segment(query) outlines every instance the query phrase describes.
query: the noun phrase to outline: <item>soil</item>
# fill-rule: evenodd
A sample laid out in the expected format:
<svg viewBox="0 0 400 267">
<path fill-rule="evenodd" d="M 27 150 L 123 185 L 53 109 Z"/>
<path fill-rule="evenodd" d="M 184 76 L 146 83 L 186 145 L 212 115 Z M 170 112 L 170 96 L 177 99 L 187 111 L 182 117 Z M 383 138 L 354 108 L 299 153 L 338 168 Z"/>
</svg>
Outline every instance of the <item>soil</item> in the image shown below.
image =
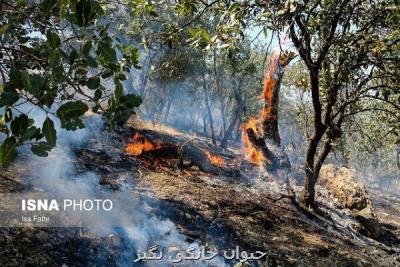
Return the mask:
<svg viewBox="0 0 400 267">
<path fill-rule="evenodd" d="M 195 241 L 223 248 L 231 248 L 238 246 L 249 251 L 261 250 L 268 254 L 267 260 L 248 263 L 252 266 L 400 266 L 400 197 L 389 193 L 377 192 L 370 192 L 370 199 L 381 228 L 380 235 L 374 239 L 356 228 L 357 221 L 348 207 L 343 207 L 335 196 L 320 184 L 317 189 L 318 210 L 314 211 L 295 204 L 288 194 L 285 183 L 274 180 L 266 174 L 258 175 L 259 169 L 246 167 L 240 179 L 207 173 L 194 166 L 182 169 L 173 164 L 161 163 L 149 157 L 130 157 L 124 153 L 125 140 L 121 132 L 125 134 L 131 130 L 123 129 L 119 134 L 115 134 L 108 143 L 98 139 L 89 140 L 85 148 L 76 148 L 76 168 L 82 171 L 93 171 L 101 177 L 99 186 L 115 190 L 123 190 L 123 185 L 127 183 L 134 185 L 132 194 L 148 205 L 149 212 L 158 218 L 171 220 L 188 241 Z M 118 234 L 104 237 L 89 233 L 91 229 L 71 228 L 0 228 L 0 266 L 118 266 L 117 259 L 122 246 L 118 239 Z M 30 190 L 29 183 L 23 179 L 30 167 L 17 162 L 8 171 L 2 170 L 0 174 L 0 193 Z M 194 141 L 189 135 L 164 130 L 164 134 Z M 237 157 L 241 151 L 231 149 L 223 152 Z M 206 140 L 196 137 L 196 142 L 200 142 L 205 147 L 211 146 Z M 293 191 L 298 194 L 300 187 L 292 184 Z M 211 147 L 212 152 L 218 151 L 218 147 Z"/>
</svg>

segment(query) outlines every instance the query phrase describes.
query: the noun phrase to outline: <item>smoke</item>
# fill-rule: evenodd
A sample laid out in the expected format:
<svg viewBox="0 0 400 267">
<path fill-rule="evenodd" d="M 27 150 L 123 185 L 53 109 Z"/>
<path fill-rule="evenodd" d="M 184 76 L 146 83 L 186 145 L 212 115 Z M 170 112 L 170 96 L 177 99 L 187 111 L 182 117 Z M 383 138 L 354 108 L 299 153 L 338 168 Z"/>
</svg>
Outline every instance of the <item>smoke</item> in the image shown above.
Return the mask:
<svg viewBox="0 0 400 267">
<path fill-rule="evenodd" d="M 21 155 L 18 159 L 20 163 L 30 167 L 29 172 L 25 179 L 37 190 L 44 191 L 62 198 L 69 198 L 76 195 L 83 194 L 95 197 L 97 193 L 103 189 L 99 184 L 99 175 L 93 172 L 83 172 L 78 170 L 76 164 L 77 159 L 73 149 L 88 146 L 88 140 L 96 140 L 99 149 L 112 137 L 104 128 L 104 124 L 100 116 L 93 115 L 85 118 L 86 128 L 73 131 L 68 131 L 61 129 L 59 121 L 54 119 L 57 132 L 57 146 L 49 153 L 48 157 L 39 157 L 35 155 L 26 147 L 19 149 Z M 136 249 L 147 250 L 150 246 L 157 245 L 163 249 L 173 246 L 185 251 L 191 244 L 185 241 L 185 236 L 179 233 L 172 221 L 158 219 L 145 210 L 143 201 L 139 199 L 129 192 L 133 189 L 128 184 L 123 190 L 129 193 L 123 202 L 137 212 L 129 214 L 115 209 L 109 216 L 114 216 L 109 220 L 114 220 L 117 225 L 124 225 L 124 227 L 95 227 L 87 229 L 99 236 L 107 237 L 111 234 L 117 234 L 122 240 L 123 245 L 118 252 L 120 256 L 116 266 L 135 266 Z M 38 108 L 26 106 L 20 110 L 28 112 L 30 117 L 35 119 L 36 126 L 40 127 L 45 119 L 46 114 Z M 226 266 L 222 258 L 215 258 L 207 263 L 202 261 L 182 262 L 178 265 L 187 266 Z M 142 266 L 171 266 L 164 255 L 163 261 L 149 261 L 136 264 Z"/>
</svg>

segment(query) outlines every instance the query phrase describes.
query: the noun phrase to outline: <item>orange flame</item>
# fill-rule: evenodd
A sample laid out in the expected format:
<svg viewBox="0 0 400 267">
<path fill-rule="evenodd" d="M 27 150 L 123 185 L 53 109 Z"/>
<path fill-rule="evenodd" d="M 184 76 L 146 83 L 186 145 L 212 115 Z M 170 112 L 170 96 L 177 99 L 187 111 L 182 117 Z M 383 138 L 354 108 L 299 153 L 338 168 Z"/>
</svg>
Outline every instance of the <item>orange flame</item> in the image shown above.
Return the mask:
<svg viewBox="0 0 400 267">
<path fill-rule="evenodd" d="M 264 157 L 263 153 L 253 145 L 248 136 L 247 131 L 249 129 L 250 129 L 256 134 L 260 134 L 260 130 L 257 126 L 257 121 L 255 118 L 251 117 L 247 123 L 243 125 L 242 130 L 242 134 L 241 138 L 243 145 L 243 149 L 245 156 L 245 158 L 254 164 L 258 166 L 261 166 L 261 164 L 265 158 Z"/>
<path fill-rule="evenodd" d="M 270 60 L 270 66 L 268 71 L 266 74 L 264 82 L 263 93 L 265 104 L 264 108 L 262 112 L 262 119 L 268 119 L 270 115 L 271 111 L 272 100 L 274 89 L 276 85 L 276 82 L 273 76 L 276 70 L 277 64 L 277 54 L 273 54 Z"/>
<path fill-rule="evenodd" d="M 257 126 L 257 119 L 253 117 L 250 117 L 250 118 L 246 124 L 245 123 L 245 127 L 246 131 L 248 129 L 254 130 L 252 131 L 257 134 L 261 134 L 259 128 Z"/>
<path fill-rule="evenodd" d="M 211 154 L 209 151 L 205 150 L 205 153 L 207 157 L 211 163 L 212 165 L 220 167 L 224 167 L 225 166 L 225 162 L 223 158 L 219 156 Z"/>
<path fill-rule="evenodd" d="M 264 156 L 261 151 L 256 148 L 250 141 L 248 136 L 246 132 L 245 131 L 242 135 L 243 149 L 245 154 L 245 158 L 254 164 L 258 166 L 262 165 L 261 164 L 264 160 L 265 159 Z"/>
<path fill-rule="evenodd" d="M 127 154 L 135 156 L 139 156 L 140 155 L 144 152 L 150 151 L 161 148 L 161 144 L 158 143 L 154 144 L 138 133 L 136 133 L 133 137 L 133 142 L 132 142 L 128 144 L 127 145 L 124 150 Z"/>
<path fill-rule="evenodd" d="M 245 154 L 245 158 L 257 166 L 261 166 L 262 162 L 265 161 L 269 162 L 269 160 L 265 158 L 262 152 L 253 145 L 248 136 L 247 130 L 251 129 L 256 135 L 262 135 L 262 128 L 258 127 L 258 124 L 267 119 L 271 116 L 271 109 L 273 93 L 276 85 L 276 82 L 273 76 L 276 70 L 277 64 L 277 54 L 273 54 L 270 60 L 270 66 L 265 76 L 264 83 L 263 91 L 263 95 L 258 98 L 260 99 L 264 98 L 265 104 L 258 118 L 251 117 L 246 124 L 241 127 L 243 132 L 242 137 L 243 149 Z"/>
</svg>

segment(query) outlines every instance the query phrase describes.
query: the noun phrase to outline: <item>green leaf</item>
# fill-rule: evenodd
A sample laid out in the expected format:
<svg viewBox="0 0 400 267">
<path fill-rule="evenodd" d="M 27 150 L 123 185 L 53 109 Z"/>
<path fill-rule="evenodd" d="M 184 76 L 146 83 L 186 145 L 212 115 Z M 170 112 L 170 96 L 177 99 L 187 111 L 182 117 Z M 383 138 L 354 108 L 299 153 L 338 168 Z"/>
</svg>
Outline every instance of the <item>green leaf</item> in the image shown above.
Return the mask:
<svg viewBox="0 0 400 267">
<path fill-rule="evenodd" d="M 84 103 L 80 101 L 75 101 L 77 102 L 68 102 L 60 106 L 56 113 L 59 118 L 61 122 L 61 127 L 66 129 L 69 130 L 75 130 L 79 128 L 83 128 L 84 126 L 83 122 L 81 121 L 79 117 L 83 115 L 88 109 L 88 106 Z"/>
<path fill-rule="evenodd" d="M 15 137 L 11 136 L 11 137 L 6 138 L 0 148 L 0 162 L 2 167 L 6 167 L 15 159 L 17 155 L 16 148 L 17 142 Z"/>
<path fill-rule="evenodd" d="M 74 49 L 73 48 L 69 56 L 69 64 L 72 65 L 75 61 L 77 59 L 78 55 L 77 51 Z"/>
<path fill-rule="evenodd" d="M 81 0 L 76 3 L 76 21 L 77 25 L 86 27 L 87 26 L 91 24 L 93 19 L 100 17 L 104 15 L 104 11 L 98 1 L 92 0 Z"/>
<path fill-rule="evenodd" d="M 149 12 L 149 13 L 152 17 L 157 18 L 159 16 L 156 12 L 152 10 L 152 11 Z"/>
<path fill-rule="evenodd" d="M 12 24 L 5 24 L 1 26 L 0 29 L 0 35 L 1 35 L 7 32 L 9 29 L 11 25 Z"/>
<path fill-rule="evenodd" d="M 120 107 L 115 114 L 115 118 L 114 119 L 117 124 L 121 126 L 126 123 L 126 122 L 130 117 L 133 113 L 133 110 L 125 107 Z"/>
<path fill-rule="evenodd" d="M 108 63 L 115 63 L 116 61 L 116 54 L 115 50 L 111 47 L 111 44 L 112 43 L 103 41 L 98 44 L 97 51 L 98 55 L 102 56 Z"/>
<path fill-rule="evenodd" d="M 49 64 L 52 69 L 53 67 L 53 76 L 59 75 L 63 76 L 64 75 L 63 71 L 65 70 L 61 67 L 61 54 L 56 50 L 52 50 L 49 56 Z M 54 73 L 56 72 L 61 72 L 59 73 Z"/>
<path fill-rule="evenodd" d="M 92 77 L 86 81 L 86 84 L 88 88 L 93 89 L 97 89 L 100 85 L 100 78 L 97 76 L 93 76 L 95 77 Z"/>
<path fill-rule="evenodd" d="M 5 113 L 5 119 L 6 123 L 10 122 L 12 119 L 12 109 L 10 108 L 6 108 Z"/>
<path fill-rule="evenodd" d="M 90 53 L 92 45 L 92 43 L 89 39 L 84 45 L 82 49 L 82 52 L 84 55 L 88 55 Z"/>
<path fill-rule="evenodd" d="M 56 96 L 57 96 L 57 91 L 46 91 L 46 93 L 39 98 L 40 104 L 45 105 L 50 108 L 54 101 Z"/>
<path fill-rule="evenodd" d="M 55 4 L 55 0 L 43 0 L 41 4 L 41 9 L 45 12 L 49 12 L 53 8 Z"/>
<path fill-rule="evenodd" d="M 127 94 L 129 95 L 121 96 L 120 99 L 121 104 L 122 104 L 129 108 L 134 108 L 139 106 L 142 102 L 141 98 L 139 96 L 132 94 Z"/>
<path fill-rule="evenodd" d="M 88 22 L 88 18 L 90 14 L 90 5 L 88 0 L 81 0 L 77 2 L 75 6 L 76 12 L 76 24 L 79 26 L 87 26 Z"/>
<path fill-rule="evenodd" d="M 51 48 L 58 48 L 61 43 L 61 41 L 58 35 L 58 34 L 55 33 L 51 31 L 47 31 L 46 35 L 48 44 L 49 44 Z"/>
<path fill-rule="evenodd" d="M 37 135 L 38 131 L 40 132 L 40 129 L 37 128 L 33 126 L 31 127 L 29 127 L 21 137 L 20 140 L 20 142 L 24 142 L 32 139 Z"/>
<path fill-rule="evenodd" d="M 139 50 L 135 47 L 131 45 L 128 45 L 123 47 L 122 51 L 129 55 L 130 61 L 131 59 L 132 64 L 136 64 L 135 65 L 139 64 L 140 54 Z"/>
<path fill-rule="evenodd" d="M 42 157 L 47 157 L 48 155 L 48 151 L 50 151 L 52 147 L 47 143 L 45 142 L 41 142 L 37 144 L 33 144 L 31 147 L 31 151 L 36 155 Z"/>
<path fill-rule="evenodd" d="M 102 91 L 99 89 L 98 88 L 95 92 L 94 97 L 96 102 L 97 101 L 102 97 Z"/>
<path fill-rule="evenodd" d="M 5 115 L 1 114 L 3 115 L 0 115 L 0 128 L 2 128 L 5 124 Z"/>
<path fill-rule="evenodd" d="M 17 102 L 19 100 L 19 96 L 17 92 L 14 90 L 9 90 L 11 91 L 6 91 L 1 94 L 0 99 L 0 107 L 5 106 L 10 106 Z"/>
<path fill-rule="evenodd" d="M 111 70 L 106 70 L 102 73 L 101 77 L 104 79 L 106 79 L 112 76 L 114 72 Z"/>
<path fill-rule="evenodd" d="M 31 84 L 31 90 L 28 91 L 33 95 L 38 98 L 46 91 L 47 87 L 47 78 L 36 74 L 35 74 L 30 77 Z"/>
<path fill-rule="evenodd" d="M 60 107 L 57 111 L 57 116 L 62 117 L 75 117 L 83 115 L 88 109 L 88 106 L 84 103 L 81 101 L 76 101 L 74 102 L 68 102 L 60 106 Z"/>
<path fill-rule="evenodd" d="M 123 92 L 123 87 L 121 83 L 121 82 L 117 81 L 119 82 L 116 83 L 115 94 L 116 99 L 120 100 L 119 99 L 121 96 Z"/>
<path fill-rule="evenodd" d="M 43 124 L 42 129 L 43 134 L 49 146 L 54 147 L 56 144 L 57 137 L 56 132 L 53 121 L 48 117 L 47 117 Z"/>
<path fill-rule="evenodd" d="M 93 68 L 97 68 L 98 66 L 98 64 L 96 58 L 95 58 L 91 56 L 88 56 L 84 59 L 86 59 L 86 65 Z"/>
<path fill-rule="evenodd" d="M 29 126 L 29 119 L 25 114 L 21 114 L 21 115 L 17 117 L 11 122 L 10 127 L 13 135 L 17 137 L 19 137 L 23 135 Z"/>
<path fill-rule="evenodd" d="M 9 82 L 10 86 L 16 89 L 24 89 L 28 91 L 30 91 L 32 86 L 31 83 L 29 75 L 26 71 L 22 71 L 18 69 L 12 68 L 10 71 L 10 80 Z"/>
<path fill-rule="evenodd" d="M 105 13 L 99 2 L 94 0 L 92 0 L 90 1 L 91 5 L 91 10 L 93 17 L 93 18 L 97 18 L 103 16 Z"/>
</svg>

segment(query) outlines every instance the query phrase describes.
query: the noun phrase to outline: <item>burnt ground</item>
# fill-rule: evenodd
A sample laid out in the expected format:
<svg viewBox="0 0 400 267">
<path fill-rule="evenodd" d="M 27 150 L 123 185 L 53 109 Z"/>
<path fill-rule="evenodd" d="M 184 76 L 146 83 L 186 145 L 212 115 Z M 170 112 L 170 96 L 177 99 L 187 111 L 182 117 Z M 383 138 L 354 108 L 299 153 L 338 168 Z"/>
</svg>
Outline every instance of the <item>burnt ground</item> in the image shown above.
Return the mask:
<svg viewBox="0 0 400 267">
<path fill-rule="evenodd" d="M 78 171 L 92 171 L 100 176 L 99 186 L 111 190 L 123 190 L 125 184 L 133 185 L 133 194 L 145 203 L 149 212 L 158 218 L 171 220 L 188 241 L 199 241 L 203 244 L 211 244 L 221 248 L 231 248 L 237 245 L 249 251 L 261 250 L 268 253 L 268 261 L 250 262 L 254 266 L 400 266 L 400 198 L 386 193 L 371 192 L 371 198 L 382 228 L 381 235 L 375 240 L 362 235 L 349 226 L 351 221 L 346 211 L 331 205 L 334 201 L 326 190 L 320 188 L 318 198 L 320 208 L 318 212 L 295 206 L 289 198 L 281 198 L 281 193 L 286 193 L 283 185 L 273 181 L 257 181 L 257 169 L 245 172 L 240 178 L 211 174 L 200 170 L 195 166 L 180 169 L 173 160 L 156 159 L 151 155 L 135 158 L 122 153 L 125 142 L 123 135 L 116 134 L 109 141 L 90 139 L 86 145 L 75 149 L 75 165 Z M 0 228 L 0 266 L 63 266 L 118 266 L 117 259 L 124 244 L 117 235 L 101 237 L 90 233 L 88 229 L 65 228 Z M 16 163 L 10 170 L 1 172 L 0 192 L 19 192 L 32 189 L 29 185 L 29 179 L 21 179 L 29 173 L 30 166 Z M 210 151 L 219 151 L 200 138 L 193 138 L 187 135 L 160 129 L 156 132 L 191 142 L 195 139 L 201 146 L 210 147 Z M 225 154 L 234 156 L 239 152 L 229 149 Z"/>
</svg>

